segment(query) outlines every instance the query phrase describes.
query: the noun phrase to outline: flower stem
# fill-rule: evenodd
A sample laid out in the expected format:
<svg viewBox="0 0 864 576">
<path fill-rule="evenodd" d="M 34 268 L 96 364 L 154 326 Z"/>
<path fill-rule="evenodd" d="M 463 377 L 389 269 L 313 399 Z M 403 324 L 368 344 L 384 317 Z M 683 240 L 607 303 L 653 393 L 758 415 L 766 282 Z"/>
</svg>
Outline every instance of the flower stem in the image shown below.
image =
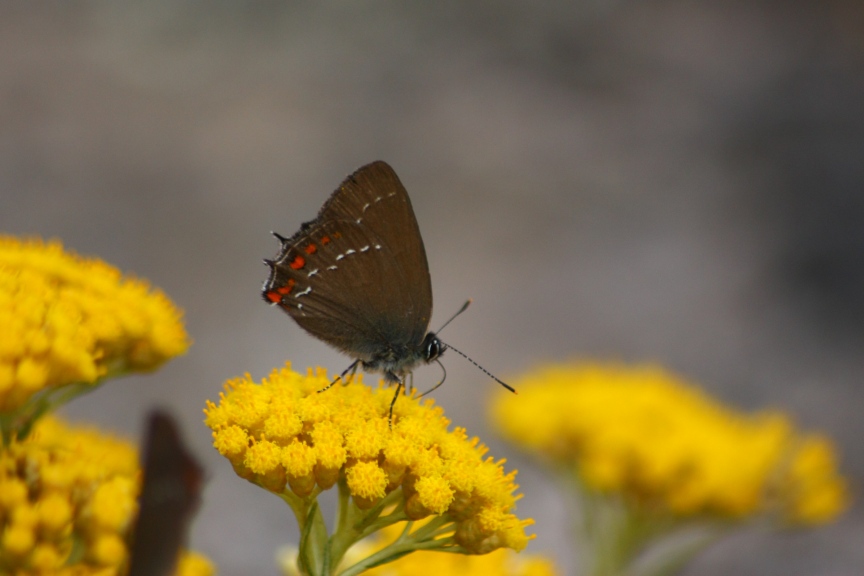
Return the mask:
<svg viewBox="0 0 864 576">
<path fill-rule="evenodd" d="M 452 540 L 448 539 L 417 541 L 413 538 L 413 535 L 406 535 L 404 532 L 396 541 L 384 548 L 340 572 L 339 576 L 355 576 L 363 572 L 376 566 L 394 561 L 414 551 L 423 550 L 443 549 L 452 544 Z"/>
<path fill-rule="evenodd" d="M 361 511 L 351 499 L 346 480 L 342 478 L 338 482 L 339 496 L 339 502 L 337 512 L 336 528 L 328 543 L 330 555 L 330 572 L 336 571 L 338 567 L 348 549 L 360 540 L 381 529 L 397 522 L 407 520 L 404 511 L 399 507 L 382 518 L 381 514 L 388 508 L 397 504 L 402 497 L 400 489 L 389 494 L 369 510 Z"/>
<path fill-rule="evenodd" d="M 285 490 L 279 495 L 291 508 L 297 520 L 301 535 L 297 559 L 298 569 L 301 573 L 310 576 L 326 576 L 330 575 L 329 548 L 327 541 L 327 529 L 317 501 L 318 490 L 309 496 L 302 498 L 294 494 L 289 490 Z"/>
<path fill-rule="evenodd" d="M 327 531 L 317 500 L 312 500 L 309 506 L 304 529 L 301 533 L 298 558 L 298 565 L 302 573 L 312 576 L 327 576 L 331 575 L 330 564 L 330 550 Z"/>
</svg>

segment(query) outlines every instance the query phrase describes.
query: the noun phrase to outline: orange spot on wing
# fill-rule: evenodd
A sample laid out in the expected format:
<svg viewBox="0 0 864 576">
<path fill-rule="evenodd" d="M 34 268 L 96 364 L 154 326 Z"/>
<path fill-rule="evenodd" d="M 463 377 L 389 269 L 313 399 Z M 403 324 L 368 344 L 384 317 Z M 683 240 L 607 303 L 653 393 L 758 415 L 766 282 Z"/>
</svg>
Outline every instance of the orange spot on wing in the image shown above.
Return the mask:
<svg viewBox="0 0 864 576">
<path fill-rule="evenodd" d="M 300 255 L 296 255 L 292 262 L 289 265 L 289 267 L 295 270 L 302 269 L 305 264 L 305 258 Z"/>
<path fill-rule="evenodd" d="M 307 254 L 314 254 L 317 250 L 317 248 L 315 244 L 310 243 L 310 244 L 305 247 L 304 249 Z"/>
<path fill-rule="evenodd" d="M 266 295 L 267 299 L 274 303 L 278 303 L 282 301 L 282 296 L 276 291 L 269 291 Z"/>
<path fill-rule="evenodd" d="M 323 236 L 320 241 L 322 245 L 325 245 L 331 242 L 331 240 L 329 236 Z"/>
<path fill-rule="evenodd" d="M 289 279 L 286 285 L 280 287 L 275 290 L 280 294 L 285 295 L 289 294 L 293 288 L 295 284 L 295 279 Z"/>
</svg>

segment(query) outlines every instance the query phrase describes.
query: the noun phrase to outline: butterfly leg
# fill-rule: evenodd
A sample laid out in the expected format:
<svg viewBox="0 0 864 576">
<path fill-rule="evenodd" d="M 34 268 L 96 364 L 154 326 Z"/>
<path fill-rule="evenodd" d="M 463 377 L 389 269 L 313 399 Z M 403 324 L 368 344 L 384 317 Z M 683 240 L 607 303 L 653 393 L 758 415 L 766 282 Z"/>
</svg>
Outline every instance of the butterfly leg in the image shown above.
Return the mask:
<svg viewBox="0 0 864 576">
<path fill-rule="evenodd" d="M 325 388 L 318 390 L 318 394 L 329 389 L 336 384 L 339 380 L 345 380 L 345 386 L 352 380 L 358 369 L 360 361 L 361 360 L 357 359 L 347 368 L 329 384 Z M 345 375 L 351 371 L 350 379 L 344 379 Z"/>
<path fill-rule="evenodd" d="M 436 361 L 439 365 L 443 371 L 443 375 L 440 381 L 434 386 L 429 390 L 419 395 L 417 398 L 421 398 L 426 395 L 432 392 L 442 385 L 446 379 L 447 375 L 446 369 L 440 360 L 436 359 Z"/>
<path fill-rule="evenodd" d="M 392 431 L 393 412 L 396 401 L 399 396 L 400 392 L 404 386 L 404 377 L 401 379 L 396 379 L 397 387 L 393 398 L 391 402 L 389 410 L 388 425 Z"/>
</svg>

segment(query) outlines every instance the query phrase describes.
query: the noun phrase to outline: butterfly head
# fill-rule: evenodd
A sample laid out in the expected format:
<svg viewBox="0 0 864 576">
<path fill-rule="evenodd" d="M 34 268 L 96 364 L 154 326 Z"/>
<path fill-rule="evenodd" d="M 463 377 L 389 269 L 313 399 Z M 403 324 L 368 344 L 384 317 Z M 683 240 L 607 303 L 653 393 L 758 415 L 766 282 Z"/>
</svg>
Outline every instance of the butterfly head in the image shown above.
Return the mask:
<svg viewBox="0 0 864 576">
<path fill-rule="evenodd" d="M 425 337 L 421 346 L 422 356 L 423 361 L 427 363 L 434 361 L 441 356 L 446 349 L 446 345 L 440 340 L 434 332 L 428 332 Z"/>
</svg>

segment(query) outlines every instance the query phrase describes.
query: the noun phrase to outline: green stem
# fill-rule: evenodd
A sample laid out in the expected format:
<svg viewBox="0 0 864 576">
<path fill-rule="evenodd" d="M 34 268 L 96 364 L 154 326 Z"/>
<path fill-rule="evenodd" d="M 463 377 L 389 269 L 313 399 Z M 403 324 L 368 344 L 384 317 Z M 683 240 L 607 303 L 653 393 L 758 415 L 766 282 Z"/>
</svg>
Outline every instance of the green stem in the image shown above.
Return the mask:
<svg viewBox="0 0 864 576">
<path fill-rule="evenodd" d="M 316 499 L 317 491 L 307 498 L 301 498 L 287 490 L 280 495 L 295 514 L 301 534 L 297 563 L 298 571 L 307 576 L 332 576 L 336 574 L 353 576 L 374 566 L 390 562 L 415 550 L 445 550 L 449 552 L 464 553 L 464 549 L 455 544 L 453 537 L 453 520 L 447 516 L 435 517 L 412 533 L 411 529 L 414 523 L 408 519 L 401 503 L 404 496 L 401 490 L 394 490 L 370 509 L 361 510 L 352 499 L 345 478 L 338 480 L 338 503 L 333 534 L 329 535 Z M 364 538 L 382 529 L 400 522 L 405 522 L 405 528 L 397 539 L 383 549 L 341 571 L 340 565 L 349 549 Z M 384 512 L 395 506 L 391 512 Z"/>
<path fill-rule="evenodd" d="M 331 572 L 329 559 L 330 555 L 327 530 L 317 500 L 313 500 L 307 510 L 305 525 L 301 535 L 298 558 L 298 566 L 305 575 L 312 576 L 330 576 Z"/>
<path fill-rule="evenodd" d="M 279 495 L 291 508 L 297 521 L 301 536 L 299 545 L 297 562 L 299 571 L 307 576 L 326 576 L 330 575 L 329 564 L 329 547 L 327 541 L 328 536 L 324 520 L 317 502 L 317 496 L 321 491 L 317 488 L 312 494 L 303 499 L 287 489 Z"/>
<path fill-rule="evenodd" d="M 106 380 L 107 375 L 92 383 L 73 382 L 57 388 L 49 389 L 33 395 L 20 407 L 11 413 L 0 416 L 0 429 L 3 445 L 7 446 L 14 440 L 23 440 L 29 435 L 33 427 L 40 418 L 81 395 L 97 388 Z M 122 374 L 113 374 L 110 376 L 117 376 Z"/>
<path fill-rule="evenodd" d="M 454 529 L 452 525 L 453 521 L 448 515 L 443 515 L 434 518 L 417 530 L 410 536 L 416 541 L 423 541 L 434 538 L 441 532 L 451 531 Z M 446 526 L 446 530 L 441 529 Z"/>
<path fill-rule="evenodd" d="M 396 490 L 387 495 L 374 507 L 366 511 L 360 510 L 352 501 L 350 504 L 354 520 L 349 530 L 353 533 L 353 541 L 356 542 L 380 530 L 398 522 L 408 520 L 403 508 L 397 504 L 402 500 L 401 490 Z M 385 516 L 380 516 L 384 510 L 393 505 L 397 505 L 395 509 Z"/>
<path fill-rule="evenodd" d="M 13 421 L 14 420 L 12 415 L 5 414 L 0 416 L 0 437 L 2 437 L 2 446 L 5 447 L 11 443 L 13 437 L 14 429 Z"/>
<path fill-rule="evenodd" d="M 410 537 L 404 538 L 400 536 L 395 542 L 375 553 L 340 572 L 339 576 L 355 576 L 363 572 L 376 566 L 394 561 L 412 552 L 420 550 L 427 550 L 442 549 L 453 544 L 449 539 L 441 540 L 431 540 L 419 542 Z"/>
<path fill-rule="evenodd" d="M 622 496 L 599 493 L 588 488 L 579 481 L 577 474 L 563 474 L 562 479 L 571 487 L 575 487 L 579 497 L 581 522 L 579 528 L 582 538 L 588 545 L 589 557 L 583 571 L 590 576 L 621 576 L 625 574 L 640 574 L 644 576 L 670 576 L 676 573 L 698 553 L 725 533 L 725 525 L 713 526 L 698 522 L 685 522 L 660 509 L 649 508 L 627 500 Z M 637 562 L 648 547 L 666 542 L 670 547 L 659 559 L 638 567 Z M 683 535 L 698 529 L 707 530 L 701 537 L 685 540 L 683 545 L 677 540 L 669 540 L 674 535 Z"/>
<path fill-rule="evenodd" d="M 335 571 L 348 549 L 359 539 L 357 524 L 363 521 L 363 516 L 351 499 L 349 490 L 347 486 L 347 482 L 343 477 L 338 482 L 338 503 L 336 523 L 333 535 L 328 539 L 329 559 L 329 569 L 331 573 Z"/>
<path fill-rule="evenodd" d="M 595 492 L 579 482 L 576 474 L 564 474 L 563 479 L 575 489 L 579 496 L 580 522 L 577 530 L 589 547 L 590 554 L 584 569 L 589 576 L 620 576 L 625 573 L 639 553 L 650 539 L 651 531 L 651 519 L 642 518 L 620 498 Z"/>
<path fill-rule="evenodd" d="M 305 528 L 308 511 L 308 506 L 304 499 L 297 496 L 293 493 L 287 490 L 278 495 L 282 500 L 286 502 L 292 510 L 298 523 L 299 530 L 302 532 Z"/>
<path fill-rule="evenodd" d="M 643 576 L 671 576 L 678 573 L 699 553 L 718 540 L 728 532 L 729 527 L 724 525 L 710 526 L 705 529 L 703 534 L 697 536 L 691 541 L 679 546 L 659 561 L 648 567 L 642 572 Z"/>
<path fill-rule="evenodd" d="M 339 480 L 339 506 L 337 510 L 336 530 L 329 540 L 330 560 L 329 558 L 331 572 L 337 570 L 345 554 L 354 544 L 373 533 L 393 524 L 407 519 L 402 508 L 398 506 L 393 512 L 382 517 L 383 511 L 399 502 L 402 498 L 402 490 L 396 490 L 387 495 L 369 510 L 360 510 L 351 499 L 345 478 Z"/>
</svg>

